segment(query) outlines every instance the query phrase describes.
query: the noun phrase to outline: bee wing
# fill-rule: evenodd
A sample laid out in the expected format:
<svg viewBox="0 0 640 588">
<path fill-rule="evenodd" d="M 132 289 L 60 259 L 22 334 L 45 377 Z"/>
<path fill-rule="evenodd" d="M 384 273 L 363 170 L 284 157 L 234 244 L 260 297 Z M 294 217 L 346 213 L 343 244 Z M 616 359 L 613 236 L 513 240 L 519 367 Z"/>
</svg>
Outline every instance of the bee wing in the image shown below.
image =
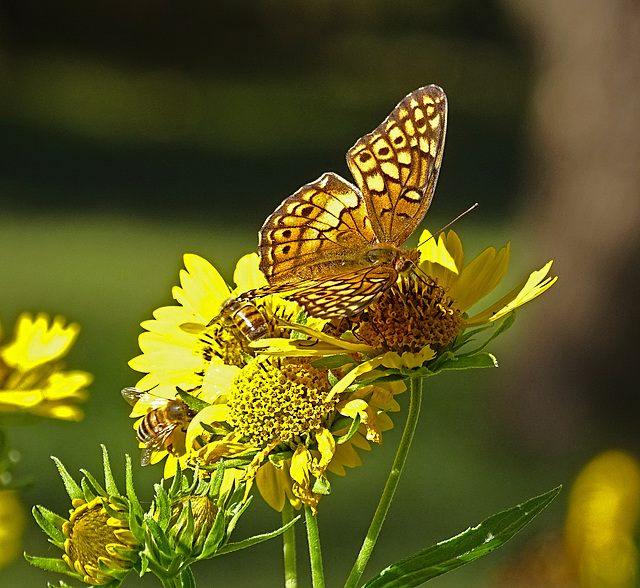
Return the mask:
<svg viewBox="0 0 640 588">
<path fill-rule="evenodd" d="M 134 407 L 137 402 L 145 393 L 141 390 L 137 388 L 133 387 L 127 387 L 121 390 L 121 394 L 128 404 Z"/>
<path fill-rule="evenodd" d="M 167 442 L 173 433 L 181 424 L 179 421 L 165 424 L 160 432 L 147 442 L 144 445 L 141 457 L 141 465 L 144 466 L 150 463 L 153 453 L 159 451 L 166 450 L 168 444 Z"/>
</svg>

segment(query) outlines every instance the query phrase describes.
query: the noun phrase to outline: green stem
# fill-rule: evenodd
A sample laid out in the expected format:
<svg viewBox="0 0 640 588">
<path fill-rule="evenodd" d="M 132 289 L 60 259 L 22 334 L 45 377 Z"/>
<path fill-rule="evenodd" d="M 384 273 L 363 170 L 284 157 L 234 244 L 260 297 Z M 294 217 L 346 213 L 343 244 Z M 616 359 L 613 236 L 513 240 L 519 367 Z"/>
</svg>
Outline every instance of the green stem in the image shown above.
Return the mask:
<svg viewBox="0 0 640 588">
<path fill-rule="evenodd" d="M 285 572 L 285 588 L 297 588 L 297 582 L 296 554 L 295 545 L 295 525 L 293 525 L 282 534 L 283 540 L 284 574 Z M 282 513 L 282 522 L 283 526 L 289 523 L 294 517 L 293 507 L 285 497 L 285 504 Z"/>
<path fill-rule="evenodd" d="M 370 526 L 355 563 L 345 584 L 345 588 L 355 588 L 359 581 L 369 560 L 383 524 L 401 476 L 412 441 L 415 433 L 420 412 L 422 393 L 422 378 L 409 378 L 411 395 L 409 412 L 402 437 L 388 478 L 382 495 Z"/>
<path fill-rule="evenodd" d="M 305 504 L 304 508 L 307 531 L 309 552 L 311 565 L 312 579 L 312 584 L 314 588 L 324 588 L 325 584 L 320 541 L 317 519 L 309 506 Z"/>
</svg>

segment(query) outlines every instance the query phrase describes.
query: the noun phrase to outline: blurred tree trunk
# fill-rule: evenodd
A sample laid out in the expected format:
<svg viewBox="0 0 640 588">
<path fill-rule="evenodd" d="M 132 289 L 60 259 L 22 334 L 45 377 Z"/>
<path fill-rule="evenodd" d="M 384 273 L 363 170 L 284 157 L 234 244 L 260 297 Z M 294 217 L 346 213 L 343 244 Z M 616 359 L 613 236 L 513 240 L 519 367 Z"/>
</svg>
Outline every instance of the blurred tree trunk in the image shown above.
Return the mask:
<svg viewBox="0 0 640 588">
<path fill-rule="evenodd" d="M 604 439 L 640 449 L 640 387 L 638 383 L 640 310 L 640 3 L 636 0 L 502 0 L 532 44 L 534 59 L 534 88 L 530 116 L 532 171 L 531 191 L 521 220 L 535 250 L 535 261 L 555 260 L 553 271 L 560 276 L 558 283 L 537 303 L 537 321 L 524 337 L 520 357 L 505 384 L 504 403 L 516 434 L 539 449 L 570 450 L 579 443 L 595 448 Z"/>
</svg>

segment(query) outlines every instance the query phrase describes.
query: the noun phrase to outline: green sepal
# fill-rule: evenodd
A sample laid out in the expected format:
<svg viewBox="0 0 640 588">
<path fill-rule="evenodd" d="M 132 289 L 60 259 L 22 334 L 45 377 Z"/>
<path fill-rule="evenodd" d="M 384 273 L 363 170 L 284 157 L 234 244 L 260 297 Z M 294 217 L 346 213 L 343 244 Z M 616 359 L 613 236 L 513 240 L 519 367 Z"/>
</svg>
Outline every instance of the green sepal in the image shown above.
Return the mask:
<svg viewBox="0 0 640 588">
<path fill-rule="evenodd" d="M 187 392 L 177 387 L 176 388 L 177 392 L 176 394 L 179 398 L 183 400 L 188 407 L 198 412 L 209 406 L 210 404 L 203 400 L 190 394 Z"/>
<path fill-rule="evenodd" d="M 187 566 L 181 570 L 179 576 L 181 584 L 181 588 L 196 588 L 196 583 L 195 578 L 191 569 Z"/>
<path fill-rule="evenodd" d="M 207 493 L 208 497 L 213 500 L 213 498 L 219 495 L 222 484 L 224 479 L 224 475 L 226 467 L 226 462 L 221 459 L 215 472 L 210 481 Z M 197 469 L 194 473 L 194 479 L 198 479 L 198 474 Z"/>
<path fill-rule="evenodd" d="M 246 548 L 265 541 L 278 536 L 282 534 L 300 519 L 301 515 L 298 515 L 287 524 L 272 532 L 254 536 L 238 542 L 228 543 L 217 551 L 216 555 L 220 555 Z"/>
<path fill-rule="evenodd" d="M 54 462 L 63 481 L 66 490 L 71 500 L 78 499 L 85 500 L 84 494 L 80 486 L 75 482 L 59 459 L 52 455 L 51 458 Z"/>
<path fill-rule="evenodd" d="M 161 484 L 154 484 L 155 492 L 155 500 L 154 509 L 157 514 L 157 523 L 164 532 L 168 529 L 171 513 L 171 503 L 167 492 Z"/>
<path fill-rule="evenodd" d="M 36 522 L 49 537 L 51 542 L 58 547 L 62 549 L 66 537 L 62 531 L 62 526 L 67 521 L 58 515 L 42 506 L 37 505 L 32 508 L 32 514 Z"/>
<path fill-rule="evenodd" d="M 119 496 L 120 494 L 113 475 L 108 453 L 107 447 L 103 444 L 101 444 L 101 448 L 103 453 L 103 463 L 104 475 L 105 481 L 106 495 L 113 496 Z"/>
<path fill-rule="evenodd" d="M 481 352 L 470 355 L 455 355 L 451 352 L 447 352 L 439 358 L 436 366 L 431 366 L 430 375 L 446 370 L 459 370 L 479 368 L 498 368 L 497 358 L 493 355 L 487 352 Z"/>
<path fill-rule="evenodd" d="M 220 509 L 215 518 L 212 527 L 206 537 L 200 550 L 202 558 L 209 558 L 215 556 L 220 545 L 224 539 L 225 533 L 225 523 L 223 510 Z"/>
<path fill-rule="evenodd" d="M 71 586 L 60 580 L 58 584 L 52 584 L 48 582 L 47 584 L 47 588 L 75 588 Z"/>
<path fill-rule="evenodd" d="M 107 496 L 107 493 L 92 475 L 91 473 L 81 468 L 80 471 L 84 476 L 81 481 L 81 485 L 86 501 L 89 502 L 98 496 Z"/>
<path fill-rule="evenodd" d="M 285 451 L 280 451 L 276 453 L 270 453 L 267 457 L 268 460 L 272 465 L 278 469 L 281 469 L 283 462 L 291 458 L 294 454 L 293 450 L 287 450 Z"/>
<path fill-rule="evenodd" d="M 555 499 L 562 487 L 558 487 L 548 492 L 533 498 L 517 506 L 492 516 L 475 527 L 471 528 L 448 540 L 436 544 L 390 566 L 364 585 L 363 588 L 409 588 L 418 586 L 431 579 L 477 559 L 499 547 L 520 531 Z"/>
<path fill-rule="evenodd" d="M 169 556 L 172 554 L 172 548 L 162 528 L 150 514 L 146 513 L 144 517 L 144 522 L 155 545 L 159 551 L 158 555 Z M 145 543 L 148 549 L 148 543 Z"/>
<path fill-rule="evenodd" d="M 238 499 L 240 494 L 244 494 L 244 485 L 238 487 L 230 498 L 231 503 L 236 502 L 235 508 L 235 512 L 227 525 L 226 532 L 227 537 L 231 535 L 240 517 L 247 510 L 253 499 L 252 495 L 244 502 Z M 242 492 L 238 492 L 239 489 Z"/>
<path fill-rule="evenodd" d="M 141 518 L 144 512 L 135 492 L 133 481 L 132 462 L 131 458 L 127 453 L 125 456 L 125 484 L 126 496 L 128 500 L 131 513 Z"/>
<path fill-rule="evenodd" d="M 349 430 L 346 434 L 336 438 L 335 443 L 338 445 L 343 444 L 346 442 L 356 433 L 361 422 L 360 414 L 357 412 L 354 419 L 347 419 L 351 421 L 351 425 Z"/>
<path fill-rule="evenodd" d="M 341 368 L 347 365 L 355 363 L 353 357 L 346 355 L 334 355 L 330 356 L 324 357 L 311 361 L 311 365 L 316 368 L 332 369 L 336 369 Z"/>
<path fill-rule="evenodd" d="M 175 525 L 170 532 L 175 535 L 176 551 L 179 555 L 186 556 L 193 555 L 194 531 L 194 521 L 193 510 L 190 502 L 187 500 Z"/>
<path fill-rule="evenodd" d="M 323 495 L 327 495 L 331 494 L 331 487 L 330 483 L 326 477 L 322 476 L 318 478 L 317 477 L 314 483 L 312 488 L 312 492 Z"/>
<path fill-rule="evenodd" d="M 102 505 L 105 510 L 109 515 L 111 517 L 117 520 L 128 520 L 128 509 L 123 511 L 115 509 L 111 504 L 109 498 L 100 497 Z"/>
<path fill-rule="evenodd" d="M 57 558 L 47 558 L 29 555 L 25 553 L 24 556 L 27 562 L 46 571 L 64 574 L 78 580 L 83 581 L 83 576 L 71 569 L 64 560 Z"/>
<path fill-rule="evenodd" d="M 179 494 L 182 489 L 183 483 L 183 477 L 181 468 L 178 460 L 176 460 L 176 468 L 172 482 L 168 492 L 169 496 L 173 498 Z"/>
<path fill-rule="evenodd" d="M 463 356 L 475 354 L 485 348 L 488 344 L 499 336 L 507 330 L 513 325 L 515 321 L 516 315 L 515 311 L 512 311 L 504 317 L 492 335 L 483 343 L 477 348 L 472 351 L 461 354 L 459 355 Z"/>
</svg>

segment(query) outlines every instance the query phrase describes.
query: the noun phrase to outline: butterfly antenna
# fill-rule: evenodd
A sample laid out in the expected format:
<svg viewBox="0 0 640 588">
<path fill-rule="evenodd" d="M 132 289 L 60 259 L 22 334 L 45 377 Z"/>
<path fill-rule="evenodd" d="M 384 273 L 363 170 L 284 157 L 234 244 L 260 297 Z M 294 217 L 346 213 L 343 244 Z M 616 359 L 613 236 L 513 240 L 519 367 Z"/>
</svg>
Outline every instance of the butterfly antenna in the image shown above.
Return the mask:
<svg viewBox="0 0 640 588">
<path fill-rule="evenodd" d="M 422 242 L 420 242 L 418 246 L 420 246 L 427 242 L 431 239 L 436 237 L 464 216 L 479 206 L 479 203 L 476 202 L 470 207 L 465 211 L 460 214 L 444 226 L 429 237 L 429 238 Z"/>
</svg>

